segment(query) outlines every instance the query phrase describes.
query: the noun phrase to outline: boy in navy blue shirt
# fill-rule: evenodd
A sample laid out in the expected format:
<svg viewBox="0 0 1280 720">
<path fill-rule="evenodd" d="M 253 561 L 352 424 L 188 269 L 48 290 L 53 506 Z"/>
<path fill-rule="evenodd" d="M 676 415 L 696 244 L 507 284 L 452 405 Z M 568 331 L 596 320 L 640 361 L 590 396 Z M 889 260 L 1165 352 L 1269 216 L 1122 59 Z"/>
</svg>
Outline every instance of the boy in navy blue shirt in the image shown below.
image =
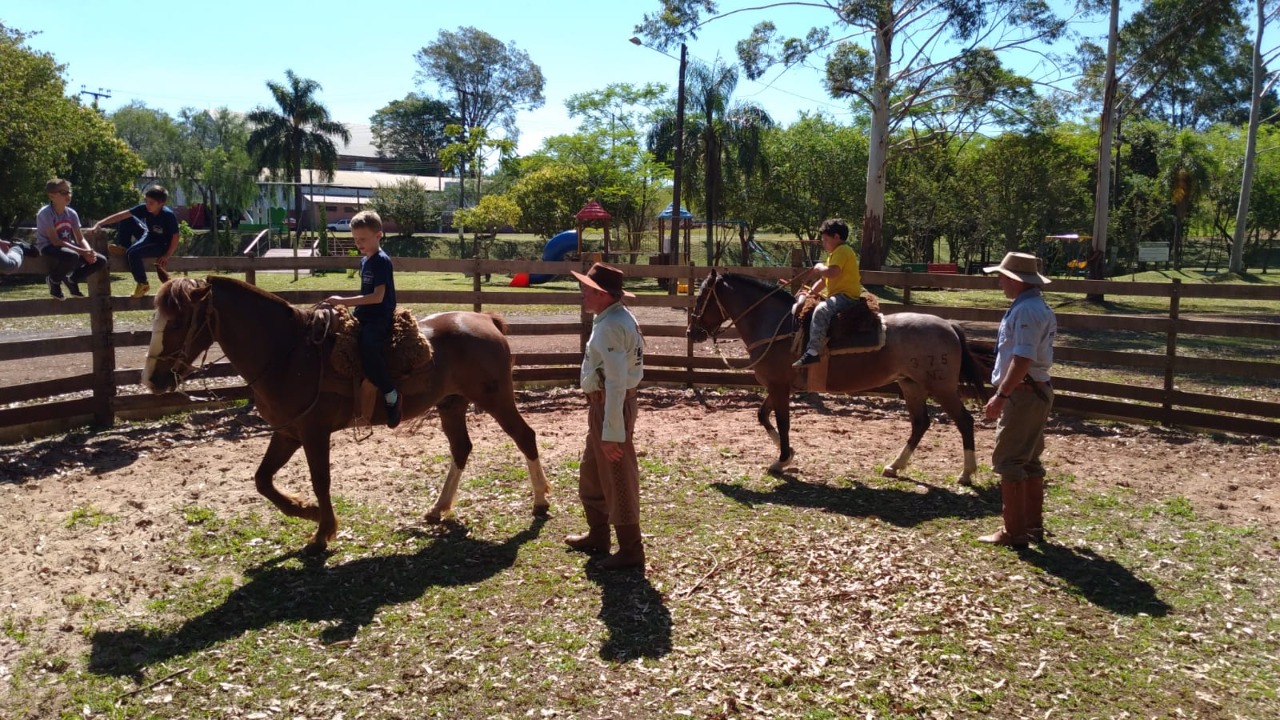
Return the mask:
<svg viewBox="0 0 1280 720">
<path fill-rule="evenodd" d="M 401 420 L 402 398 L 392 383 L 383 352 L 384 343 L 390 334 L 396 308 L 395 285 L 391 260 L 381 248 L 382 228 L 380 217 L 376 212 L 367 210 L 356 214 L 351 221 L 351 231 L 357 248 L 362 256 L 360 268 L 361 286 L 359 295 L 346 297 L 334 295 L 322 302 L 331 305 L 344 305 L 354 307 L 353 313 L 360 324 L 359 348 L 366 376 L 382 393 L 386 407 L 387 426 L 394 429 Z"/>
<path fill-rule="evenodd" d="M 180 238 L 179 222 L 175 213 L 166 206 L 168 191 L 157 185 L 146 190 L 144 203 L 116 213 L 97 222 L 92 229 L 95 233 L 105 226 L 122 221 L 115 241 L 108 249 L 114 255 L 126 254 L 129 267 L 136 283 L 135 289 L 131 297 L 136 298 L 146 296 L 150 290 L 144 266 L 145 258 L 158 258 L 155 264 L 157 273 L 161 281 L 167 280 L 166 264 L 176 250 Z"/>
</svg>

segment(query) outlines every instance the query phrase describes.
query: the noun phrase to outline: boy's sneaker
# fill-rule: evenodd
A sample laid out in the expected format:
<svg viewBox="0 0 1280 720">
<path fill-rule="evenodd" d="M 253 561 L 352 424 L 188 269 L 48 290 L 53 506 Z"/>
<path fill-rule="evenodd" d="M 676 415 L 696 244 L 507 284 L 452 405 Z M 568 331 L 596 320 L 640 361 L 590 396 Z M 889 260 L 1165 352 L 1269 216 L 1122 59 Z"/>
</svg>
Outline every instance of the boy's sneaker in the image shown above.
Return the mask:
<svg viewBox="0 0 1280 720">
<path fill-rule="evenodd" d="M 127 248 L 115 243 L 108 244 L 108 251 L 111 256 L 123 256 L 127 253 Z"/>
<path fill-rule="evenodd" d="M 398 393 L 396 401 L 392 404 L 386 404 L 387 427 L 393 429 L 399 425 L 402 417 L 402 411 L 403 393 Z"/>
<path fill-rule="evenodd" d="M 52 297 L 58 300 L 64 300 L 65 298 L 60 283 L 51 277 L 47 277 L 47 283 L 50 294 Z"/>
<path fill-rule="evenodd" d="M 793 363 L 793 367 L 799 368 L 816 363 L 820 360 L 820 356 L 806 353 L 803 356 Z"/>
<path fill-rule="evenodd" d="M 81 290 L 77 282 L 67 279 L 65 283 L 70 294 L 75 297 L 80 298 L 86 297 Z"/>
<path fill-rule="evenodd" d="M 144 282 L 145 283 L 138 283 L 135 288 L 130 298 L 140 298 L 146 296 L 149 292 L 150 289 L 149 284 Z"/>
</svg>

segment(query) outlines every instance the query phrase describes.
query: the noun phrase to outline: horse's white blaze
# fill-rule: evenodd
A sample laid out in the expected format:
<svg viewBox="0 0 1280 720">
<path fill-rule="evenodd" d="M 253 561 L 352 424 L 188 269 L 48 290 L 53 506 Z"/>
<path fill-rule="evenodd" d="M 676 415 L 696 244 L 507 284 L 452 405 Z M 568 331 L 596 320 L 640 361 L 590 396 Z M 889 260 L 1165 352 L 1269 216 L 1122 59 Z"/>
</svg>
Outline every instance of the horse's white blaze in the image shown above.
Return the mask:
<svg viewBox="0 0 1280 720">
<path fill-rule="evenodd" d="M 449 472 L 435 504 L 428 513 L 427 517 L 430 521 L 437 522 L 452 508 L 463 470 L 455 462 L 451 462 Z"/>
<path fill-rule="evenodd" d="M 142 376 L 144 386 L 153 393 L 159 391 L 152 381 L 158 360 L 163 351 L 163 341 L 164 331 L 167 325 L 167 321 L 160 313 L 156 313 L 153 322 L 152 338 L 148 348 L 148 353 Z"/>
</svg>

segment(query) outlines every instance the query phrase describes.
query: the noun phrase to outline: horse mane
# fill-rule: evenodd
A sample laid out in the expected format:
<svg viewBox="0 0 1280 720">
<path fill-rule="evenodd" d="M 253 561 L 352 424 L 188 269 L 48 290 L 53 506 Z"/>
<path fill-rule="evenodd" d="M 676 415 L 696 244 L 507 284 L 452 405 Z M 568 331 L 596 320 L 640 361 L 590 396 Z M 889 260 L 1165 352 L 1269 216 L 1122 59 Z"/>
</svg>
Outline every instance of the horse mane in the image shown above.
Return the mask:
<svg viewBox="0 0 1280 720">
<path fill-rule="evenodd" d="M 181 313 L 185 307 L 191 303 L 193 294 L 208 283 L 202 281 L 184 277 L 179 277 L 163 284 L 155 296 L 155 307 L 161 318 L 172 319 Z"/>
<path fill-rule="evenodd" d="M 786 300 L 789 305 L 795 303 L 795 297 L 785 286 L 770 282 L 751 276 L 734 273 L 723 273 L 722 277 L 732 282 L 750 286 L 763 294 L 774 294 Z"/>
</svg>

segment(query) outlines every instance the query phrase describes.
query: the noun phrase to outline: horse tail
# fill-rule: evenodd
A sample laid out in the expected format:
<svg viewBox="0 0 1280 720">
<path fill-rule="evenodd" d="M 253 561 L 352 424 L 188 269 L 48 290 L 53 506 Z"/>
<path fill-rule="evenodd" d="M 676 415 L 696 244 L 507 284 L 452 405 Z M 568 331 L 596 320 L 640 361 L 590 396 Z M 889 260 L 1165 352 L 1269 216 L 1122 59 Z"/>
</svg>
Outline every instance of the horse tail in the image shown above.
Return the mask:
<svg viewBox="0 0 1280 720">
<path fill-rule="evenodd" d="M 501 334 L 506 335 L 508 331 L 508 324 L 502 316 L 492 313 L 486 313 L 496 328 Z"/>
<path fill-rule="evenodd" d="M 960 343 L 961 353 L 961 380 L 963 385 L 969 388 L 980 401 L 985 402 L 987 398 L 985 393 L 986 379 L 990 372 L 984 374 L 984 369 L 971 349 L 964 330 L 958 323 L 951 323 Z"/>
</svg>

